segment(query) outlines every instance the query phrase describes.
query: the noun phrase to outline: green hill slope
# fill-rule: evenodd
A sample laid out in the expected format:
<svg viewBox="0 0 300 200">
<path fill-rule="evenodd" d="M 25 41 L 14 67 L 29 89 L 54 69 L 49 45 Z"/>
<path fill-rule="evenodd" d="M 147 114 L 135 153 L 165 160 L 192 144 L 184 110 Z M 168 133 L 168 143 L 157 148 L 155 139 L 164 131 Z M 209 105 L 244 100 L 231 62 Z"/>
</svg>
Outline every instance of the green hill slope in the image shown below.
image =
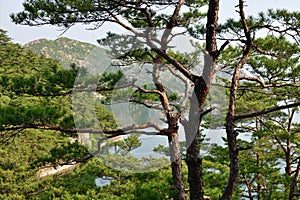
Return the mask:
<svg viewBox="0 0 300 200">
<path fill-rule="evenodd" d="M 24 45 L 25 48 L 30 49 L 34 52 L 38 54 L 42 54 L 49 58 L 53 58 L 59 60 L 64 67 L 69 68 L 70 64 L 74 63 L 78 66 L 93 66 L 97 67 L 101 65 L 101 62 L 99 63 L 100 60 L 105 57 L 105 50 L 95 45 L 88 43 L 82 42 L 64 37 L 62 37 L 55 40 L 41 39 L 32 41 Z M 91 55 L 96 53 L 96 51 L 97 56 Z"/>
</svg>

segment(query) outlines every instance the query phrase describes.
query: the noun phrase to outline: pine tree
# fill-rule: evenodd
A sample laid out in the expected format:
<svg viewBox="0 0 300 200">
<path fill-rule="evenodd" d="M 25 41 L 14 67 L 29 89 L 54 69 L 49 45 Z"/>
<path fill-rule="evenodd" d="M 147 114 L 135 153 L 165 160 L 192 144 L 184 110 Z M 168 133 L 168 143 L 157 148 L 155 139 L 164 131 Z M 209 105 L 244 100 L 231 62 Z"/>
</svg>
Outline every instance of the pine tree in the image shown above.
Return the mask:
<svg viewBox="0 0 300 200">
<path fill-rule="evenodd" d="M 237 137 L 240 132 L 237 125 L 244 120 L 262 116 L 276 111 L 299 106 L 298 88 L 299 84 L 299 66 L 293 56 L 287 61 L 283 58 L 282 51 L 278 47 L 284 46 L 284 54 L 288 54 L 299 46 L 299 12 L 291 12 L 281 9 L 275 11 L 271 9 L 265 13 L 261 13 L 256 17 L 252 16 L 246 17 L 244 1 L 240 0 L 237 7 L 239 20 L 229 19 L 225 24 L 218 24 L 219 0 L 201 1 L 144 1 L 140 2 L 132 1 L 103 1 L 99 2 L 89 1 L 47 1 L 37 0 L 24 2 L 24 11 L 11 16 L 15 23 L 30 25 L 39 25 L 50 24 L 68 28 L 77 23 L 85 23 L 97 28 L 105 22 L 114 22 L 132 33 L 136 37 L 144 38 L 147 47 L 145 53 L 139 56 L 149 55 L 154 66 L 152 70 L 154 89 L 148 89 L 141 87 L 135 87 L 139 92 L 155 94 L 158 98 L 167 120 L 168 129 L 160 128 L 152 123 L 146 125 L 156 129 L 157 133 L 168 136 L 171 152 L 173 182 L 176 193 L 175 199 L 186 199 L 182 177 L 181 160 L 178 139 L 178 128 L 179 118 L 184 126 L 188 145 L 187 150 L 188 179 L 190 188 L 190 199 L 203 199 L 204 191 L 203 185 L 202 162 L 200 155 L 199 139 L 200 133 L 199 129 L 204 112 L 204 106 L 217 65 L 232 76 L 229 82 L 229 102 L 225 126 L 227 134 L 228 153 L 230 162 L 230 168 L 229 177 L 221 199 L 230 199 L 236 189 L 239 176 L 239 153 L 243 148 L 239 146 Z M 168 41 L 171 37 L 171 30 L 177 27 L 184 28 L 191 36 L 206 40 L 205 49 L 209 56 L 205 56 L 204 70 L 200 76 L 192 72 L 186 63 L 175 54 L 168 51 Z M 191 100 L 189 107 L 190 111 L 188 120 L 184 120 L 182 113 L 173 111 L 168 92 L 159 76 L 162 72 L 161 68 L 162 64 L 167 64 L 175 68 L 177 72 L 193 84 Z M 267 103 L 262 105 L 254 105 L 256 110 L 251 110 L 249 99 L 245 102 L 239 102 L 240 96 L 251 95 L 252 90 L 265 98 L 262 94 L 267 93 L 269 97 L 284 95 L 288 97 L 283 99 L 275 98 L 275 102 L 269 98 Z M 162 36 L 157 40 L 151 32 L 155 28 L 164 28 Z M 264 30 L 273 34 L 275 39 L 269 36 L 256 38 Z M 290 137 L 279 135 L 277 144 L 288 141 Z M 109 131 L 105 133 L 115 135 L 126 134 L 126 131 Z M 252 76 L 244 76 L 243 72 L 249 65 Z M 208 5 L 208 10 L 206 14 L 202 13 L 199 9 L 204 5 Z M 217 49 L 217 41 L 225 41 L 221 47 Z M 283 100 L 292 101 L 285 105 L 279 105 Z M 173 12 L 161 12 L 162 7 L 168 10 Z M 199 21 L 206 16 L 206 24 Z M 145 27 L 151 27 L 146 31 L 139 31 Z M 287 43 L 287 39 L 293 41 L 291 45 Z M 132 126 L 140 130 L 143 126 Z M 271 125 L 273 123 L 265 125 L 264 130 Z M 299 176 L 297 171 L 294 180 Z M 239 111 L 243 106 L 247 108 Z M 123 43 L 118 43 L 121 48 Z M 293 198 L 294 191 L 290 196 Z M 295 188 L 295 183 L 291 184 Z M 231 42 L 232 46 L 227 45 Z"/>
</svg>

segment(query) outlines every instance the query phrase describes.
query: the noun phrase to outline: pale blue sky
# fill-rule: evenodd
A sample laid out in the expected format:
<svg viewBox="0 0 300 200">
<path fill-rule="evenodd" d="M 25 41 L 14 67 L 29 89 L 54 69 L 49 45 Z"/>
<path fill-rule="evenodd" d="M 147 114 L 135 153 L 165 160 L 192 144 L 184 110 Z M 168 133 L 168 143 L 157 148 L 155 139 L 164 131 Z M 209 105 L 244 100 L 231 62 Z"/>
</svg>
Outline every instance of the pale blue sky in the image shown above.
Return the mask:
<svg viewBox="0 0 300 200">
<path fill-rule="evenodd" d="M 9 14 L 23 10 L 22 9 L 22 0 L 0 0 L 0 28 L 8 31 L 8 35 L 14 40 L 12 41 L 23 44 L 28 42 L 34 40 L 42 38 L 54 39 L 58 38 L 61 33 L 57 27 L 51 26 L 31 27 L 27 26 L 15 25 L 10 21 Z M 300 10 L 300 0 L 247 0 L 246 14 L 254 14 L 260 11 L 265 11 L 269 8 L 284 8 L 295 11 Z M 96 44 L 96 40 L 104 36 L 106 31 L 113 30 L 121 31 L 123 30 L 114 25 L 106 24 L 98 30 L 85 30 L 86 26 L 81 25 L 77 25 L 73 27 L 64 34 L 62 35 L 71 38 Z M 238 0 L 220 0 L 220 22 L 227 18 L 237 16 L 234 6 L 237 5 Z"/>
</svg>

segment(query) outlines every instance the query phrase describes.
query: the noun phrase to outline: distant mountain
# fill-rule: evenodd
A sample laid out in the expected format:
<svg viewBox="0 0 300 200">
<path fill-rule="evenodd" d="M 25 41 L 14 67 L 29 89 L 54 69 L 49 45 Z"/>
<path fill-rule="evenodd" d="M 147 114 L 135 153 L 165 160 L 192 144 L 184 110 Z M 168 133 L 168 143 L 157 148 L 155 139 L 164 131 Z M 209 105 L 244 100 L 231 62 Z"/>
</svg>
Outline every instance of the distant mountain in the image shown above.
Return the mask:
<svg viewBox="0 0 300 200">
<path fill-rule="evenodd" d="M 59 60 L 64 67 L 68 68 L 73 62 L 78 66 L 84 67 L 88 69 L 90 73 L 95 74 L 101 73 L 105 70 L 108 72 L 115 72 L 118 70 L 122 70 L 128 80 L 137 79 L 141 86 L 146 85 L 150 87 L 154 87 L 151 72 L 153 66 L 145 65 L 139 67 L 134 65 L 122 66 L 114 65 L 113 67 L 107 68 L 111 60 L 106 54 L 106 50 L 97 46 L 92 44 L 79 41 L 64 37 L 62 37 L 55 40 L 41 39 L 30 42 L 24 45 L 24 47 L 32 50 L 36 53 L 45 55 L 47 57 L 53 58 Z M 161 73 L 161 78 L 164 82 L 168 90 L 172 93 L 176 93 L 183 96 L 185 89 L 185 85 L 182 81 L 175 77 L 167 70 Z M 151 86 L 147 85 L 150 84 Z"/>
<path fill-rule="evenodd" d="M 24 47 L 30 49 L 36 53 L 45 55 L 46 57 L 53 58 L 59 60 L 61 64 L 67 68 L 69 68 L 70 64 L 74 63 L 78 66 L 81 66 L 89 68 L 92 67 L 94 68 L 103 67 L 103 60 L 107 60 L 105 54 L 105 50 L 95 45 L 88 43 L 75 40 L 65 37 L 61 37 L 55 40 L 41 39 L 32 41 L 24 45 Z"/>
</svg>

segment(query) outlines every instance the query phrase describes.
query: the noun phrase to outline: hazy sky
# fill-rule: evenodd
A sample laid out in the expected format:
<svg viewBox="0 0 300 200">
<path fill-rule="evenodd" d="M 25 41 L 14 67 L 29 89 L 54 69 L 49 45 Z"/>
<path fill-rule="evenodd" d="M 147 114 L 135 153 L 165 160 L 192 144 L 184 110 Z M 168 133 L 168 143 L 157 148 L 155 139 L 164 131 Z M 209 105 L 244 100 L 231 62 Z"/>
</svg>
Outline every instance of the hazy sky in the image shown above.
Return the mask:
<svg viewBox="0 0 300 200">
<path fill-rule="evenodd" d="M 12 41 L 23 44 L 28 42 L 34 40 L 42 38 L 55 39 L 59 37 L 62 32 L 57 27 L 51 26 L 32 27 L 26 26 L 16 25 L 12 23 L 8 15 L 22 10 L 22 0 L 0 0 L 0 28 L 8 31 L 8 35 L 14 40 Z M 300 10 L 300 0 L 247 0 L 246 15 L 255 14 L 260 11 L 265 11 L 269 8 L 284 8 L 289 10 L 294 11 Z M 77 25 L 73 27 L 62 35 L 68 37 L 82 41 L 90 42 L 96 44 L 96 40 L 104 36 L 106 31 L 110 30 L 123 31 L 119 27 L 109 24 L 104 24 L 104 26 L 97 30 L 86 30 L 86 26 L 82 25 Z M 220 22 L 227 18 L 237 16 L 234 6 L 237 5 L 238 0 L 220 0 Z"/>
</svg>

